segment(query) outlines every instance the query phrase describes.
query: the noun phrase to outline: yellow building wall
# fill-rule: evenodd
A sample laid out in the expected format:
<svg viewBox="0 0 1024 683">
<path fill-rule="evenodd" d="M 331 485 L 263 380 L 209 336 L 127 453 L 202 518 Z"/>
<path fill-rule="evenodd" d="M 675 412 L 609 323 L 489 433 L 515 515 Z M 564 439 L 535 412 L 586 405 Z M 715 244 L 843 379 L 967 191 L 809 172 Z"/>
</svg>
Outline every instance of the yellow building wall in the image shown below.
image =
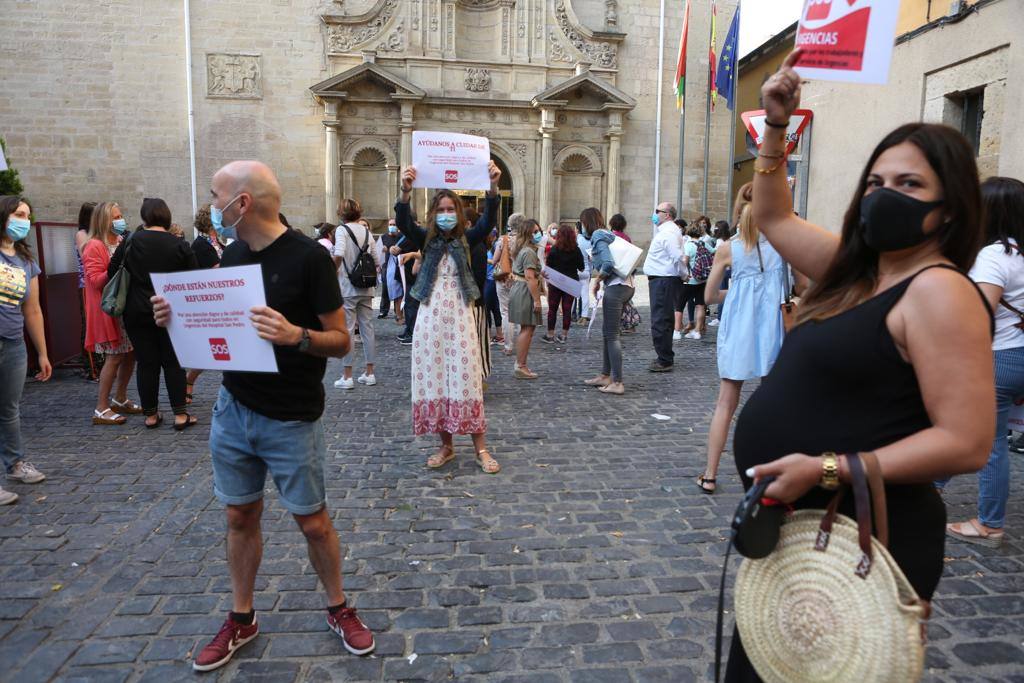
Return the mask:
<svg viewBox="0 0 1024 683">
<path fill-rule="evenodd" d="M 897 36 L 908 32 L 948 14 L 952 4 L 951 0 L 901 0 L 899 16 L 897 26 Z M 963 4 L 968 5 L 974 4 L 978 0 L 966 0 Z"/>
</svg>

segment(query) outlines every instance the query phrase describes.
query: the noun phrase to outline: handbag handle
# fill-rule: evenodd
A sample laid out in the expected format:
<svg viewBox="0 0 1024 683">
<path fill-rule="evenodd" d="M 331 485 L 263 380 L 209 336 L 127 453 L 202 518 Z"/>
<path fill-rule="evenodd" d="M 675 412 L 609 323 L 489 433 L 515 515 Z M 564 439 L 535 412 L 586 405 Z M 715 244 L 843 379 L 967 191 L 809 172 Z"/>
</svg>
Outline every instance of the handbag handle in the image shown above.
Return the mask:
<svg viewBox="0 0 1024 683">
<path fill-rule="evenodd" d="M 886 547 L 888 542 L 887 508 L 885 498 L 885 493 L 877 458 L 874 454 L 864 454 L 851 453 L 846 455 L 851 475 L 859 536 L 859 544 L 862 551 L 862 556 L 855 570 L 856 575 L 862 578 L 867 578 L 873 563 L 873 551 L 871 543 L 872 529 L 872 502 L 878 540 Z M 841 488 L 830 502 L 821 522 L 815 544 L 815 550 L 822 552 L 826 551 L 843 493 Z"/>
</svg>

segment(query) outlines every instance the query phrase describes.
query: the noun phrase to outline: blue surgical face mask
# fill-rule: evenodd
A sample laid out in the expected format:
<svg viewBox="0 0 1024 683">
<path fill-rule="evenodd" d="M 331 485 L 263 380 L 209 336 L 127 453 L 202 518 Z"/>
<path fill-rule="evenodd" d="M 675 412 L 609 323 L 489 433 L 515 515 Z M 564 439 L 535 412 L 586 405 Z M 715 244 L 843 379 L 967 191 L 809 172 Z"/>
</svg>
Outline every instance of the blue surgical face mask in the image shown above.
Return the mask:
<svg viewBox="0 0 1024 683">
<path fill-rule="evenodd" d="M 399 231 L 395 225 L 390 225 L 389 224 L 388 229 L 389 234 L 395 234 Z"/>
<path fill-rule="evenodd" d="M 15 243 L 24 239 L 28 236 L 31 224 L 30 220 L 11 216 L 8 221 L 7 228 L 6 228 L 8 237 Z"/>
<path fill-rule="evenodd" d="M 211 204 L 210 211 L 211 222 L 218 236 L 222 240 L 232 239 L 231 240 L 237 239 L 237 226 L 243 216 L 240 216 L 231 226 L 223 226 L 223 212 L 241 196 L 239 195 L 230 201 L 223 209 L 219 209 Z"/>
<path fill-rule="evenodd" d="M 457 224 L 457 215 L 453 213 L 451 214 L 437 214 L 435 218 L 437 226 L 441 230 L 445 232 L 451 231 Z"/>
<path fill-rule="evenodd" d="M 657 213 L 657 211 L 652 214 L 651 219 L 652 219 L 652 223 L 656 226 L 660 224 L 658 211 Z"/>
<path fill-rule="evenodd" d="M 125 219 L 121 218 L 122 219 L 114 219 L 112 222 L 112 227 L 113 231 L 119 235 L 124 235 L 128 231 L 128 227 Z"/>
<path fill-rule="evenodd" d="M 539 244 L 541 242 L 542 238 L 542 234 L 540 233 L 535 232 L 532 236 L 532 240 L 535 244 Z"/>
</svg>

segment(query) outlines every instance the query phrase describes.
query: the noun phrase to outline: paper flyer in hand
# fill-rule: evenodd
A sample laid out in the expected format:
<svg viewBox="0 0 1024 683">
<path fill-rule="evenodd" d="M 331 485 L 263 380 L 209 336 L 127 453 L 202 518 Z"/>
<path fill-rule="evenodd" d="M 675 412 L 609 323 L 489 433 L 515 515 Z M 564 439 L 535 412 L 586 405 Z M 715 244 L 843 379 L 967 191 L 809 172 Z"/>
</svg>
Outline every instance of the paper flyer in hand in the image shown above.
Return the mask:
<svg viewBox="0 0 1024 683">
<path fill-rule="evenodd" d="M 803 78 L 854 83 L 883 84 L 887 82 L 894 44 L 900 3 L 894 0 L 805 0 L 794 45 L 804 51 L 794 68 Z"/>
<path fill-rule="evenodd" d="M 272 342 L 259 337 L 250 319 L 250 308 L 266 305 L 262 274 L 259 265 L 242 266 L 161 274 L 152 273 L 154 291 L 170 303 L 172 316 L 168 331 L 179 362 L 184 368 L 195 369 L 265 372 L 278 373 Z"/>
<path fill-rule="evenodd" d="M 489 139 L 483 137 L 445 132 L 414 131 L 412 137 L 412 162 L 416 169 L 417 177 L 413 184 L 414 188 L 481 190 L 485 191 L 490 189 L 488 166 L 490 159 Z"/>
</svg>

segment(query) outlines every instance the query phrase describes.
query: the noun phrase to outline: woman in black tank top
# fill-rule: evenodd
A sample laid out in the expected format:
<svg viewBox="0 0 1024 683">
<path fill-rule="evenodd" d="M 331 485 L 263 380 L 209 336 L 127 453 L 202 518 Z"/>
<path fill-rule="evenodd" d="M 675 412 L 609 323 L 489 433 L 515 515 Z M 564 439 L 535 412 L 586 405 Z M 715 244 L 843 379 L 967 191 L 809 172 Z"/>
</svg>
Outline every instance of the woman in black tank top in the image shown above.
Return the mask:
<svg viewBox="0 0 1024 683">
<path fill-rule="evenodd" d="M 735 428 L 735 460 L 746 488 L 765 475 L 777 476 L 766 494 L 800 508 L 824 508 L 832 494 L 823 488 L 823 453 L 876 452 L 886 484 L 891 554 L 922 599 L 931 600 L 943 570 L 946 508 L 931 483 L 937 477 L 978 470 L 986 461 L 995 421 L 990 312 L 983 296 L 964 274 L 981 246 L 980 195 L 973 152 L 966 140 L 950 127 L 911 123 L 890 133 L 876 148 L 865 168 L 839 237 L 792 214 L 792 199 L 786 182 L 784 128 L 799 102 L 800 78 L 791 68 L 796 52 L 762 88 L 769 128 L 756 165 L 753 204 L 754 222 L 786 260 L 816 282 L 800 307 L 797 326 L 789 333 L 773 369 L 744 407 Z M 738 634 L 734 634 L 726 681 L 758 681 Z M 850 481 L 844 457 L 839 457 L 840 481 Z"/>
</svg>

